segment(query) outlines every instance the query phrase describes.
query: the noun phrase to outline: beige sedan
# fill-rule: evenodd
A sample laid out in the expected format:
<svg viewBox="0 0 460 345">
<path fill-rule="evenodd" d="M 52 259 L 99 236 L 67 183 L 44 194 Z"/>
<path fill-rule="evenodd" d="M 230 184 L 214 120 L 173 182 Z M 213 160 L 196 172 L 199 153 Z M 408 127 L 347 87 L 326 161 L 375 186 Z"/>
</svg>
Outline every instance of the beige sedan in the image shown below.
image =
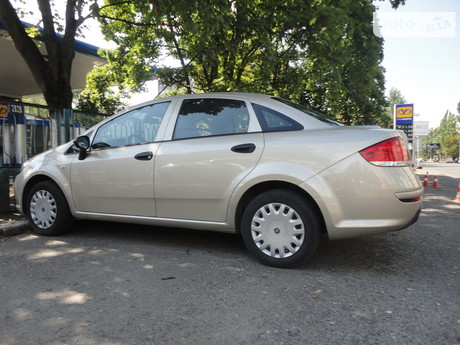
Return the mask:
<svg viewBox="0 0 460 345">
<path fill-rule="evenodd" d="M 117 114 L 93 127 L 74 141 L 39 155 L 24 163 L 14 183 L 17 208 L 28 217 L 34 230 L 41 235 L 56 235 L 70 229 L 74 220 L 90 219 L 241 233 L 248 250 L 264 264 L 279 267 L 294 267 L 308 260 L 315 251 L 322 235 L 337 239 L 376 234 L 402 229 L 416 221 L 421 208 L 422 186 L 413 171 L 405 137 L 402 132 L 371 127 L 355 127 L 343 126 L 317 113 L 281 99 L 265 95 L 238 93 L 216 93 L 177 96 L 145 103 Z"/>
</svg>

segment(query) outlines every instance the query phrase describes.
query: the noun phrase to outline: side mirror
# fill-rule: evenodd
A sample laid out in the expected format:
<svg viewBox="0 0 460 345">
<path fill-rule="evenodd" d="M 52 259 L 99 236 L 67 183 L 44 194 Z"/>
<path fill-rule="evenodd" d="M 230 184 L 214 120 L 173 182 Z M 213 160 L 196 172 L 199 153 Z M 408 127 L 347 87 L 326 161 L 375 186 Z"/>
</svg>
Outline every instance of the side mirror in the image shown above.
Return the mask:
<svg viewBox="0 0 460 345">
<path fill-rule="evenodd" d="M 84 160 L 87 156 L 87 150 L 89 149 L 90 145 L 90 140 L 88 136 L 81 136 L 74 140 L 74 145 L 80 150 L 78 159 L 80 160 Z"/>
</svg>

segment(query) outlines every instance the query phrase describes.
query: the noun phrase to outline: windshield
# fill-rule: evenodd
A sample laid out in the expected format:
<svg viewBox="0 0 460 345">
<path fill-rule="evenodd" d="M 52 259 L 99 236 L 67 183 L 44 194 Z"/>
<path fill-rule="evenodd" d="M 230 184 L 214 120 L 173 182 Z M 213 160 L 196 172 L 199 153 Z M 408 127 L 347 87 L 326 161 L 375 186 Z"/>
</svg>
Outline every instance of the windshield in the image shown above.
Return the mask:
<svg viewBox="0 0 460 345">
<path fill-rule="evenodd" d="M 344 126 L 340 123 L 331 119 L 325 115 L 319 112 L 298 104 L 294 103 L 282 98 L 277 97 L 273 97 L 271 98 L 275 100 L 290 106 L 300 111 L 304 112 L 304 113 L 330 125 L 340 126 Z"/>
</svg>

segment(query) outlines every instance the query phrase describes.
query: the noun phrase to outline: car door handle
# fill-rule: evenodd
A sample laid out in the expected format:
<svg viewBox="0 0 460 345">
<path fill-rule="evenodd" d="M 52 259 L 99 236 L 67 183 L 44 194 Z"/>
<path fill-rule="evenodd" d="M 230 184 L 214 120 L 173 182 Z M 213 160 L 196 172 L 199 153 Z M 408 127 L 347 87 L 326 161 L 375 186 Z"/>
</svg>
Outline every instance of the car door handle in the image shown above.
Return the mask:
<svg viewBox="0 0 460 345">
<path fill-rule="evenodd" d="M 233 152 L 242 153 L 251 153 L 255 151 L 256 147 L 254 144 L 250 143 L 246 143 L 246 144 L 237 145 L 231 148 L 231 149 Z"/>
<path fill-rule="evenodd" d="M 135 155 L 134 158 L 138 160 L 145 160 L 143 161 L 151 160 L 153 157 L 153 153 L 150 151 L 146 151 L 148 152 L 143 152 Z"/>
</svg>

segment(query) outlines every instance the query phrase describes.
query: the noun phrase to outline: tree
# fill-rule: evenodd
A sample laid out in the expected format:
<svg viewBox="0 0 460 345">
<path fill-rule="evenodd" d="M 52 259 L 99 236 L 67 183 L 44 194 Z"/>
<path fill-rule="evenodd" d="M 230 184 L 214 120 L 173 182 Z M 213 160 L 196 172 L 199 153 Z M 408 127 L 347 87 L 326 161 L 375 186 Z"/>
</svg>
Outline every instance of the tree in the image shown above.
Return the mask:
<svg viewBox="0 0 460 345">
<path fill-rule="evenodd" d="M 58 24 L 58 15 L 53 10 L 50 0 L 37 0 L 39 10 L 41 14 L 43 30 L 41 34 L 48 54 L 43 57 L 34 41 L 28 34 L 27 30 L 21 22 L 17 13 L 22 10 L 18 7 L 14 8 L 10 0 L 0 0 L 0 17 L 14 44 L 26 63 L 43 94 L 48 106 L 57 109 L 70 109 L 72 105 L 71 74 L 72 63 L 74 58 L 74 43 L 79 28 L 90 15 L 89 6 L 85 6 L 89 2 L 82 0 L 67 0 L 63 24 Z M 62 37 L 57 36 L 57 29 L 63 31 Z M 85 8 L 88 13 L 84 15 Z"/>
<path fill-rule="evenodd" d="M 426 139 L 426 143 L 441 143 L 441 149 L 439 153 L 440 154 L 445 157 L 449 157 L 458 158 L 459 148 L 460 132 L 458 128 L 458 124 L 460 123 L 460 116 L 454 114 L 447 110 L 438 128 L 431 130 L 429 134 Z"/>
<path fill-rule="evenodd" d="M 395 8 L 395 9 L 399 7 L 400 6 L 405 4 L 406 0 L 389 0 L 393 8 Z M 384 0 L 378 0 L 381 1 L 386 1 Z"/>
<path fill-rule="evenodd" d="M 107 65 L 97 66 L 87 75 L 86 88 L 82 91 L 76 94 L 76 104 L 75 108 L 81 111 L 89 113 L 101 113 L 112 114 L 126 106 L 123 99 L 128 97 L 127 91 L 125 89 L 123 80 L 106 71 L 111 68 Z M 115 85 L 120 85 L 118 91 Z"/>
<path fill-rule="evenodd" d="M 384 114 L 385 105 L 383 68 L 379 65 L 382 59 L 382 39 L 375 36 L 372 31 L 372 14 L 375 8 L 369 0 L 317 1 L 293 0 L 281 2 L 261 0 L 242 0 L 234 1 L 222 0 L 194 1 L 186 0 L 166 1 L 158 0 L 128 1 L 106 0 L 105 5 L 95 9 L 106 38 L 115 41 L 118 47 L 106 54 L 112 70 L 100 70 L 101 78 L 129 85 L 128 89 L 137 86 L 150 76 L 152 66 L 161 67 L 161 60 L 165 55 L 174 57 L 181 66 L 177 68 L 159 68 L 156 72 L 166 86 L 174 87 L 181 92 L 239 91 L 271 93 L 315 108 L 345 123 L 354 124 L 364 124 L 385 123 Z M 104 91 L 99 89 L 96 95 Z"/>
<path fill-rule="evenodd" d="M 390 89 L 388 99 L 388 105 L 385 110 L 385 115 L 386 115 L 385 119 L 386 125 L 382 127 L 388 128 L 392 128 L 394 120 L 394 106 L 400 104 L 406 104 L 408 103 L 404 96 L 403 96 L 401 91 L 398 89 L 394 87 Z"/>
<path fill-rule="evenodd" d="M 444 149 L 444 153 L 445 157 L 449 157 L 458 158 L 459 148 L 459 141 L 460 137 L 458 133 L 454 133 L 447 136 L 443 141 Z"/>
</svg>

